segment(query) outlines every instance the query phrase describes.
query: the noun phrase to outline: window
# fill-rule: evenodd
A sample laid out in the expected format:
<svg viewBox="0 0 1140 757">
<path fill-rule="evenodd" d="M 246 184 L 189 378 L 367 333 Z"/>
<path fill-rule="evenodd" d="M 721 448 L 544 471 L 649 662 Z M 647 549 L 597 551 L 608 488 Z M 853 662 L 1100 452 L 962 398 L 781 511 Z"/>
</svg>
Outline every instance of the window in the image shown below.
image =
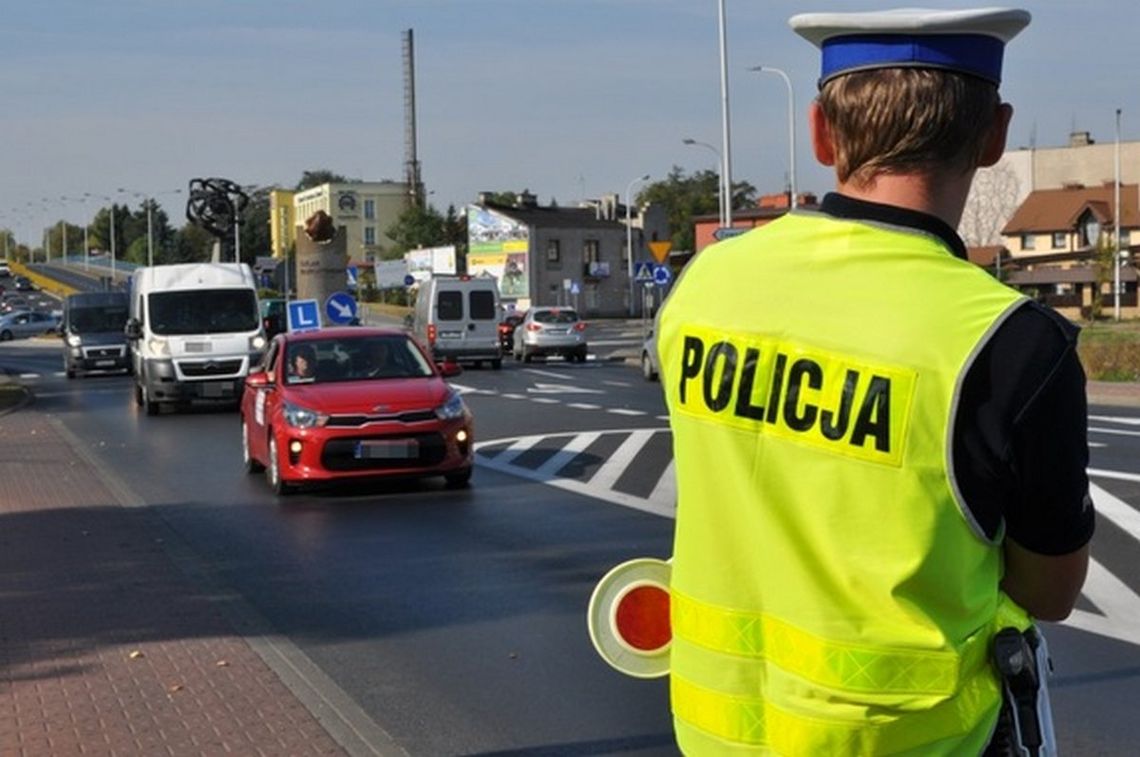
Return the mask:
<svg viewBox="0 0 1140 757">
<path fill-rule="evenodd" d="M 469 296 L 470 318 L 477 320 L 498 320 L 498 315 L 496 311 L 494 293 L 487 290 L 471 291 Z"/>
<path fill-rule="evenodd" d="M 437 304 L 437 312 L 439 321 L 454 321 L 462 319 L 463 307 L 463 293 L 459 291 L 442 291 L 438 293 Z"/>
<path fill-rule="evenodd" d="M 1035 235 L 1023 233 L 1021 236 L 1021 246 L 1022 250 L 1030 251 L 1035 249 Z"/>
<path fill-rule="evenodd" d="M 589 239 L 584 241 L 583 246 L 583 259 L 586 264 L 600 261 L 600 249 L 598 240 L 593 240 Z"/>
<path fill-rule="evenodd" d="M 1082 246 L 1090 247 L 1096 244 L 1099 240 L 1101 232 L 1101 227 L 1099 221 L 1090 213 L 1086 211 L 1079 222 L 1080 233 L 1081 237 L 1080 241 Z"/>
<path fill-rule="evenodd" d="M 560 240 L 556 239 L 550 239 L 547 243 L 547 263 L 560 263 Z"/>
<path fill-rule="evenodd" d="M 371 226 L 365 226 L 363 230 L 364 232 L 364 244 L 369 245 L 376 245 L 376 236 L 375 227 Z"/>
<path fill-rule="evenodd" d="M 1052 236 L 1052 249 L 1064 249 L 1066 241 L 1066 236 L 1065 232 L 1054 232 Z"/>
<path fill-rule="evenodd" d="M 376 205 L 375 200 L 367 199 L 364 202 L 364 219 L 373 220 L 376 218 Z"/>
</svg>

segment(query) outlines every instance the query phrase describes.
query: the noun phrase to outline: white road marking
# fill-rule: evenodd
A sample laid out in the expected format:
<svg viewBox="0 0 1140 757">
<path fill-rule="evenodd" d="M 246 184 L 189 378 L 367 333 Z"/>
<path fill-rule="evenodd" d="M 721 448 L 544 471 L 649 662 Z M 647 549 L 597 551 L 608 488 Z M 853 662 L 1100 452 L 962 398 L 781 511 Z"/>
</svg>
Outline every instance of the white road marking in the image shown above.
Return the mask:
<svg viewBox="0 0 1140 757">
<path fill-rule="evenodd" d="M 593 410 L 601 409 L 601 406 L 593 404 L 585 403 L 568 403 L 567 406 L 568 407 L 576 409 Z"/>
<path fill-rule="evenodd" d="M 1140 437 L 1140 431 L 1136 431 L 1116 429 L 1089 427 L 1088 431 L 1091 433 L 1099 433 Z"/>
<path fill-rule="evenodd" d="M 654 502 L 669 503 L 673 503 L 674 510 L 677 497 L 677 492 L 675 468 L 675 461 L 671 459 L 666 469 L 658 481 L 654 489 L 649 496 L 649 500 Z"/>
<path fill-rule="evenodd" d="M 626 409 L 624 408 L 612 408 L 607 410 L 608 413 L 625 416 L 642 416 L 647 414 L 643 411 Z"/>
<path fill-rule="evenodd" d="M 591 389 L 576 385 L 556 384 L 537 383 L 532 387 L 528 387 L 526 392 L 534 394 L 604 394 L 604 390 Z"/>
<path fill-rule="evenodd" d="M 544 438 L 543 434 L 534 436 L 522 437 L 516 440 L 505 450 L 495 458 L 495 463 L 509 464 L 520 455 L 528 450 Z"/>
<path fill-rule="evenodd" d="M 604 489 L 610 489 L 629 465 L 640 450 L 657 431 L 653 430 L 637 430 L 632 432 L 610 456 L 607 460 L 592 476 L 589 483 Z"/>
<path fill-rule="evenodd" d="M 602 382 L 604 386 L 605 385 L 627 388 L 632 386 L 632 384 L 628 382 L 618 381 L 611 381 L 607 380 Z"/>
<path fill-rule="evenodd" d="M 530 398 L 532 402 L 543 404 L 560 404 L 561 400 L 551 398 L 539 397 Z"/>
<path fill-rule="evenodd" d="M 538 369 L 528 368 L 524 371 L 538 375 L 545 376 L 562 380 L 573 380 L 573 376 Z"/>
<path fill-rule="evenodd" d="M 1087 442 L 1088 446 L 1091 448 L 1103 448 L 1109 446 L 1105 443 L 1093 442 Z"/>
<path fill-rule="evenodd" d="M 525 400 L 529 398 L 521 394 L 510 393 L 503 393 L 498 395 L 499 397 L 508 399 L 517 400 Z"/>
<path fill-rule="evenodd" d="M 1140 482 L 1140 475 L 1132 473 L 1106 470 L 1100 469 L 1088 468 L 1086 471 L 1090 476 L 1104 478 L 1136 482 Z"/>
<path fill-rule="evenodd" d="M 561 449 L 534 471 L 541 476 L 552 476 L 580 453 L 590 446 L 600 436 L 600 432 L 589 432 L 576 435 Z"/>
<path fill-rule="evenodd" d="M 1140 426 L 1140 418 L 1134 417 L 1122 417 L 1095 415 L 1089 415 L 1089 421 L 1100 421 L 1116 423 L 1127 425 L 1131 425 Z"/>
<path fill-rule="evenodd" d="M 1140 596 L 1093 558 L 1090 562 L 1087 578 L 1081 593 L 1100 610 L 1101 614 L 1080 610 L 1076 610 L 1061 624 L 1135 645 L 1140 647 Z"/>
</svg>

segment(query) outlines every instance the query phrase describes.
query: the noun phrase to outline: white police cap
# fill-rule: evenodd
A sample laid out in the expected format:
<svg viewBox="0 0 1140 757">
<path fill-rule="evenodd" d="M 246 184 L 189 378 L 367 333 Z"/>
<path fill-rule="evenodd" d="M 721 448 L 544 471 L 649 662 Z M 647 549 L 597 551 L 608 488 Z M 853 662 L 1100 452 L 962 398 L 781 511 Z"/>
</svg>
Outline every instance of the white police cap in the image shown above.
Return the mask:
<svg viewBox="0 0 1140 757">
<path fill-rule="evenodd" d="M 967 10 L 937 10 L 908 8 L 876 12 L 852 13 L 810 13 L 794 15 L 788 22 L 794 31 L 821 49 L 822 55 L 820 86 L 831 78 L 856 71 L 880 68 L 910 67 L 946 69 L 980 77 L 997 85 L 1000 81 L 1004 46 L 1030 23 L 1029 11 L 1006 8 L 987 8 Z"/>
</svg>

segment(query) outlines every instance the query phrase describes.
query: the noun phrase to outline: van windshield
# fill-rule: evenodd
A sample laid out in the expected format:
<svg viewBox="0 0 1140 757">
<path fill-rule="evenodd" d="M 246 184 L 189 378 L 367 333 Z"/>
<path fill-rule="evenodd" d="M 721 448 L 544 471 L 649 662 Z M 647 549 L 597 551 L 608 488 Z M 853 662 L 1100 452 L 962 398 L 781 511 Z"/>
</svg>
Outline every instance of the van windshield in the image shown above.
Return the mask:
<svg viewBox="0 0 1140 757">
<path fill-rule="evenodd" d="M 148 301 L 150 328 L 156 335 L 178 335 L 247 332 L 256 331 L 259 327 L 258 309 L 255 292 L 250 289 L 201 290 L 150 293 Z"/>
<path fill-rule="evenodd" d="M 122 331 L 128 318 L 128 311 L 125 305 L 71 307 L 68 312 L 68 327 L 71 332 L 77 334 L 87 334 L 117 332 Z"/>
</svg>

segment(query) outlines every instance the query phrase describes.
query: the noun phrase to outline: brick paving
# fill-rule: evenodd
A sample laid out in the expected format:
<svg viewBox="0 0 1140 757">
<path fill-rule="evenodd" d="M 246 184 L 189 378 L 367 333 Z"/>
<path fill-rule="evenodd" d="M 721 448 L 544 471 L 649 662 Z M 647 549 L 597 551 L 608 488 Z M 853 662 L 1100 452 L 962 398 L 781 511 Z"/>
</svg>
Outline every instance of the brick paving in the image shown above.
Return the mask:
<svg viewBox="0 0 1140 757">
<path fill-rule="evenodd" d="M 66 440 L 43 414 L 28 409 L 0 415 L 0 757 L 92 755 L 331 755 L 345 752 L 231 626 L 212 597 L 182 573 L 163 547 L 163 530 L 153 510 L 122 507 L 89 465 L 72 454 Z"/>
</svg>

